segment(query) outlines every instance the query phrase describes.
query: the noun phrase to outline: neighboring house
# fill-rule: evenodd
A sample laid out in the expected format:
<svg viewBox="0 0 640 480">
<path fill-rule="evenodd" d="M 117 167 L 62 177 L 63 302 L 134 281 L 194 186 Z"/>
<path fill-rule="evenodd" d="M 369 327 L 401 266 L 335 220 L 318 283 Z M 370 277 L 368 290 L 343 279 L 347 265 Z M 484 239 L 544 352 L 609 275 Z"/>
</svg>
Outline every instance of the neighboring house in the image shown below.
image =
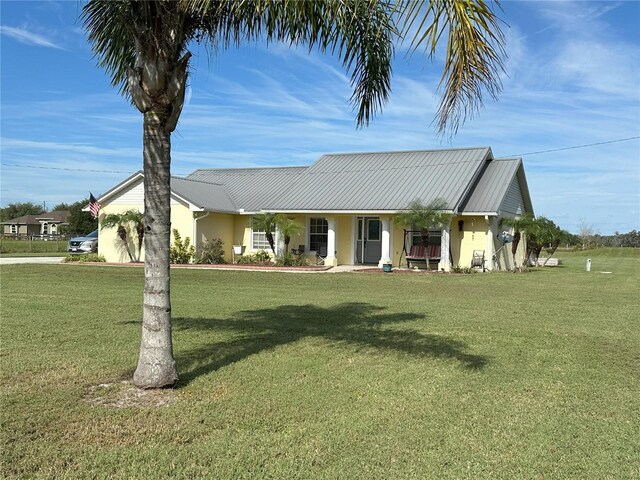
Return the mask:
<svg viewBox="0 0 640 480">
<path fill-rule="evenodd" d="M 64 225 L 68 225 L 68 220 L 69 212 L 60 210 L 36 215 L 26 215 L 2 222 L 4 235 L 8 235 L 20 237 L 47 237 L 59 235 L 59 228 Z"/>
<path fill-rule="evenodd" d="M 196 170 L 186 178 L 171 177 L 171 222 L 183 238 L 189 236 L 196 246 L 211 238 L 221 238 L 230 258 L 233 244 L 245 245 L 248 253 L 262 249 L 268 250 L 265 233 L 252 230 L 252 215 L 262 212 L 285 213 L 306 226 L 304 234 L 291 240 L 290 247 L 305 246 L 305 251 L 320 251 L 326 264 L 381 264 L 391 260 L 394 266 L 404 262 L 403 248 L 419 241 L 417 234 L 404 236 L 403 227 L 394 224 L 394 216 L 416 198 L 427 204 L 436 198 L 445 199 L 452 217 L 449 228 L 433 232 L 430 242 L 441 245 L 438 269 L 449 271 L 452 265 L 470 266 L 474 250 L 484 252 L 487 269 L 498 268 L 492 257 L 502 245 L 495 236 L 500 232 L 499 222 L 502 217 L 514 217 L 533 212 L 522 160 L 518 158 L 494 159 L 490 147 L 423 151 L 337 154 L 325 155 L 309 167 L 206 169 Z M 139 171 L 97 199 L 101 205 L 100 218 L 109 213 L 122 212 L 132 208 L 143 210 L 143 173 Z M 109 261 L 126 262 L 127 258 L 114 229 L 100 231 L 100 252 Z M 511 245 L 499 251 L 499 268 L 512 268 Z"/>
</svg>

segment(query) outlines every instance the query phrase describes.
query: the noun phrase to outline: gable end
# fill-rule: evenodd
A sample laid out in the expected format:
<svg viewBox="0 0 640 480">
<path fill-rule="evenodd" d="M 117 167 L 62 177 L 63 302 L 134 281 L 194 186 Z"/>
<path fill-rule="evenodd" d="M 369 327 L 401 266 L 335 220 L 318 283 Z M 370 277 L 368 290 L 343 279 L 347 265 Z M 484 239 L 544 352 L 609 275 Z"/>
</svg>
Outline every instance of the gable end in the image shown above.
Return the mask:
<svg viewBox="0 0 640 480">
<path fill-rule="evenodd" d="M 501 212 L 516 215 L 523 215 L 526 211 L 525 204 L 520 183 L 517 175 L 515 175 L 512 180 L 500 208 Z"/>
</svg>

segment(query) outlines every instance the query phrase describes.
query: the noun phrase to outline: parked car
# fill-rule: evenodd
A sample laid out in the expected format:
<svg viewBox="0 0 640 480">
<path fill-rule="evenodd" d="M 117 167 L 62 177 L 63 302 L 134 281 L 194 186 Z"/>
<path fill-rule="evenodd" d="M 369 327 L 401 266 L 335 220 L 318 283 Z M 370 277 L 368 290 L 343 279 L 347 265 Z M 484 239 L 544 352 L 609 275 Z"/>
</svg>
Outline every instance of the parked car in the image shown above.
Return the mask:
<svg viewBox="0 0 640 480">
<path fill-rule="evenodd" d="M 79 254 L 92 253 L 97 252 L 98 248 L 98 230 L 96 230 L 83 237 L 77 237 L 71 238 L 68 242 L 68 247 L 67 251 L 71 254 Z"/>
</svg>

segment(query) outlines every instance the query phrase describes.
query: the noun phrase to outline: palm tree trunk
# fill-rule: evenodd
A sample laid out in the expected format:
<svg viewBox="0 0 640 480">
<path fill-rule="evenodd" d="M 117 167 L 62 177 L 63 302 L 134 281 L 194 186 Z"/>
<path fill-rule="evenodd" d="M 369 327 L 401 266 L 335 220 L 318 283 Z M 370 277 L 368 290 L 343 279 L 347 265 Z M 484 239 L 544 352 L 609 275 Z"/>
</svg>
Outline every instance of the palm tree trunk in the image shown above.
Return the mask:
<svg viewBox="0 0 640 480">
<path fill-rule="evenodd" d="M 128 242 L 126 230 L 124 226 L 123 225 L 119 225 L 117 229 L 118 237 L 122 240 L 125 250 L 130 258 L 130 262 L 134 262 L 134 259 L 130 250 Z"/>
<path fill-rule="evenodd" d="M 159 388 L 176 385 L 178 378 L 176 366 L 173 356 L 171 318 L 169 260 L 170 238 L 170 133 L 165 131 L 163 119 L 167 117 L 164 112 L 150 110 L 144 114 L 144 155 L 145 229 L 144 241 L 145 253 L 142 336 L 138 363 L 133 379 L 136 385 L 143 388 Z"/>
</svg>

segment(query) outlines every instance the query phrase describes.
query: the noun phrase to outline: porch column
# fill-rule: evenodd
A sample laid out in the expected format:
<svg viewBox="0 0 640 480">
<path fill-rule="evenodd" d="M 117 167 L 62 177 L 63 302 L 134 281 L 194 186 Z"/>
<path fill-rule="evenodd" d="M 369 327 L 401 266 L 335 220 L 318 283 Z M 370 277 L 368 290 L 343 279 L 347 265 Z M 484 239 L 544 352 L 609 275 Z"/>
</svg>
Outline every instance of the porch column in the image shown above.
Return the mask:
<svg viewBox="0 0 640 480">
<path fill-rule="evenodd" d="M 328 231 L 327 236 L 327 256 L 324 261 L 324 264 L 326 265 L 337 266 L 337 260 L 335 256 L 336 248 L 336 220 L 334 219 L 327 218 Z"/>
<path fill-rule="evenodd" d="M 280 229 L 276 227 L 276 237 L 277 241 L 275 246 L 276 248 L 276 255 L 280 255 L 284 254 L 285 246 L 284 240 L 284 236 L 281 234 Z"/>
<path fill-rule="evenodd" d="M 438 269 L 446 272 L 450 271 L 450 262 L 451 262 L 449 253 L 450 249 L 450 224 L 444 227 L 442 231 L 441 238 L 441 246 L 440 261 L 438 265 Z"/>
<path fill-rule="evenodd" d="M 390 221 L 388 217 L 386 218 L 382 217 L 381 220 L 382 231 L 381 240 L 381 258 L 379 262 L 379 268 L 382 268 L 384 264 L 391 264 L 390 251 Z"/>
</svg>

